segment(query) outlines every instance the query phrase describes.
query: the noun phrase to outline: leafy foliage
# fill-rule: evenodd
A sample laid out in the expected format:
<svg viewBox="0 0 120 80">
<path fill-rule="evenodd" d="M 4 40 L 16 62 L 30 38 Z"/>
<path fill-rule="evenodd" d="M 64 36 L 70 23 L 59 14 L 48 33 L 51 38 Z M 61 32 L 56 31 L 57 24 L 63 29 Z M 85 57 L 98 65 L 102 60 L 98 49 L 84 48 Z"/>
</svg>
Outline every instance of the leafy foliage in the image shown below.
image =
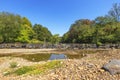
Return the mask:
<svg viewBox="0 0 120 80">
<path fill-rule="evenodd" d="M 58 35 L 60 34 L 56 34 L 52 36 L 51 39 L 51 43 L 54 44 L 58 44 L 61 40 L 60 36 Z"/>
<path fill-rule="evenodd" d="M 45 41 L 50 42 L 50 39 L 52 35 L 50 31 L 45 27 L 42 26 L 38 24 L 35 24 L 33 27 L 30 21 L 25 17 L 20 17 L 22 16 L 12 14 L 7 12 L 1 12 L 0 15 L 0 43 L 11 43 L 15 42 L 28 43 L 40 43 L 42 41 L 47 40 Z"/>
<path fill-rule="evenodd" d="M 20 31 L 20 26 L 21 20 L 19 15 L 15 15 L 8 13 L 3 12 L 1 13 L 0 14 L 0 34 L 1 42 L 14 42 L 18 35 L 19 35 Z"/>
<path fill-rule="evenodd" d="M 94 43 L 98 45 L 98 46 L 102 44 L 103 43 L 120 43 L 120 34 L 119 36 L 120 32 L 120 4 L 116 4 L 118 3 L 114 4 L 112 9 L 108 12 L 108 15 L 102 16 L 97 17 L 95 20 L 82 19 L 75 21 L 75 23 L 71 25 L 71 26 L 68 32 L 63 35 L 62 40 L 63 43 Z"/>
<path fill-rule="evenodd" d="M 35 24 L 33 27 L 33 29 L 35 33 L 35 35 L 34 35 L 36 39 L 41 41 L 45 41 L 49 42 L 51 37 L 52 37 L 52 35 L 50 31 L 45 27 L 43 27 L 43 26 L 39 24 Z"/>
</svg>

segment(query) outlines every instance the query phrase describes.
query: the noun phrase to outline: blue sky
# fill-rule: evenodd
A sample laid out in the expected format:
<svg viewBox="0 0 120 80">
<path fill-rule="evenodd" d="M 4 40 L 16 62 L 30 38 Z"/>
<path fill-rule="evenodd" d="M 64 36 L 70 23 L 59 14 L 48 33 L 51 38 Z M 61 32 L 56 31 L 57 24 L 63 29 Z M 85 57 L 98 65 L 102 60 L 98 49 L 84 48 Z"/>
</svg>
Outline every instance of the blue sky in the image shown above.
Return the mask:
<svg viewBox="0 0 120 80">
<path fill-rule="evenodd" d="M 40 24 L 48 28 L 52 33 L 52 34 L 56 34 L 57 33 L 61 35 L 61 36 L 66 32 L 69 30 L 71 24 L 75 21 L 79 19 L 90 19 L 92 20 L 99 16 L 104 16 L 112 7 L 113 3 L 120 3 L 120 0 L 0 0 L 0 12 L 4 11 L 9 12 L 23 16 L 27 17 L 32 23 L 34 25 L 36 23 Z"/>
</svg>

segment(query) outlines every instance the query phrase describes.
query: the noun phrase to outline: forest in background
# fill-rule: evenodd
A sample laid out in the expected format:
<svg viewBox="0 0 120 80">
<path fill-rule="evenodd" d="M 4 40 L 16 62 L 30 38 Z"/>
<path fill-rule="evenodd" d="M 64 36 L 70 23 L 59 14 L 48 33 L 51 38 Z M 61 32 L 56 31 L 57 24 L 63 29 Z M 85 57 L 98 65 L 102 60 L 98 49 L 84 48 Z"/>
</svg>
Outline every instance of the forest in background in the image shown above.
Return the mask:
<svg viewBox="0 0 120 80">
<path fill-rule="evenodd" d="M 0 12 L 0 43 L 13 43 L 17 42 L 24 43 L 41 43 L 41 44 L 45 43 L 45 42 L 54 44 L 59 43 L 91 43 L 99 45 L 107 43 L 120 43 L 120 4 L 116 3 L 115 3 L 111 9 L 110 9 L 106 15 L 97 17 L 97 18 L 93 20 L 85 19 L 80 19 L 75 21 L 70 27 L 69 31 L 65 33 L 61 38 L 59 35 L 60 34 L 51 34 L 51 32 L 45 27 L 40 24 L 34 24 L 33 26 L 29 19 L 25 18 L 27 17 L 22 17 L 19 15 L 14 14 L 7 12 Z"/>
<path fill-rule="evenodd" d="M 5 12 L 1 12 L 0 15 L 0 43 L 13 43 L 17 42 L 24 43 L 39 43 L 43 44 L 45 42 L 56 43 L 55 41 L 59 42 L 60 41 L 56 41 L 59 40 L 58 34 L 52 35 L 50 31 L 45 27 L 39 24 L 36 24 L 32 26 L 32 23 L 25 17 L 21 17 L 20 15 L 16 15 L 11 13 Z M 57 37 L 57 40 L 56 39 Z"/>
</svg>

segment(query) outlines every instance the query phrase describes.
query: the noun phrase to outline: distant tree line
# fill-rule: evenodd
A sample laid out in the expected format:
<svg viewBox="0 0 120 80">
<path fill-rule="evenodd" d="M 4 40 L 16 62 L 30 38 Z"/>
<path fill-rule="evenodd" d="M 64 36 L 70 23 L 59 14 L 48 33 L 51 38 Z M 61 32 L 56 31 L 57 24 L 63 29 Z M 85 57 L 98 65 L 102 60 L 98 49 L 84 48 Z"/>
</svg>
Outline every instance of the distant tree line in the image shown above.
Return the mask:
<svg viewBox="0 0 120 80">
<path fill-rule="evenodd" d="M 100 16 L 95 19 L 96 20 L 82 19 L 75 21 L 75 23 L 71 25 L 71 26 L 68 32 L 67 32 L 63 35 L 62 39 L 61 39 L 63 43 L 94 43 L 98 45 L 100 45 L 104 43 L 120 43 L 120 4 L 115 3 L 111 9 L 108 13 L 108 14 L 104 16 Z"/>
<path fill-rule="evenodd" d="M 13 43 L 17 42 L 24 43 L 39 43 L 43 44 L 47 42 L 48 43 L 56 44 L 60 42 L 63 43 L 93 43 L 98 45 L 98 46 L 102 44 L 109 43 L 120 43 L 120 4 L 115 3 L 108 13 L 104 16 L 100 16 L 93 20 L 85 19 L 80 19 L 74 22 L 70 27 L 69 31 L 65 33 L 61 38 L 59 35 L 59 34 L 52 35 L 50 31 L 45 27 L 40 24 L 36 24 L 32 25 L 30 21 L 25 17 L 21 17 L 20 15 L 16 15 L 11 13 L 5 12 L 0 12 L 0 43 Z"/>
<path fill-rule="evenodd" d="M 59 39 L 59 38 L 57 34 L 53 35 L 51 33 L 47 28 L 42 26 L 43 25 L 37 24 L 36 24 L 32 26 L 31 22 L 25 17 L 21 17 L 20 15 L 17 15 L 6 12 L 1 12 L 0 15 L 0 43 L 13 43 L 17 42 L 24 43 L 40 43 L 42 44 L 46 42 L 51 43 L 51 42 L 53 43 L 57 43 Z M 57 39 L 57 40 L 55 39 L 56 37 Z"/>
</svg>

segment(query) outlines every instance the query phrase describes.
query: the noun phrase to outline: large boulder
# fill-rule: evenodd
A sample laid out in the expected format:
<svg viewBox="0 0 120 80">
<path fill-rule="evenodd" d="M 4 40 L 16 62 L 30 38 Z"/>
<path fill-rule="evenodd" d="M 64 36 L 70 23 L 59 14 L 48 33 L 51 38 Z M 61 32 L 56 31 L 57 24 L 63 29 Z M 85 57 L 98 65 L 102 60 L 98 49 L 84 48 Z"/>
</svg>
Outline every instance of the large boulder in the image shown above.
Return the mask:
<svg viewBox="0 0 120 80">
<path fill-rule="evenodd" d="M 109 63 L 106 64 L 101 68 L 109 72 L 111 75 L 118 74 L 120 73 L 120 60 L 114 59 L 112 60 L 110 60 Z"/>
</svg>

